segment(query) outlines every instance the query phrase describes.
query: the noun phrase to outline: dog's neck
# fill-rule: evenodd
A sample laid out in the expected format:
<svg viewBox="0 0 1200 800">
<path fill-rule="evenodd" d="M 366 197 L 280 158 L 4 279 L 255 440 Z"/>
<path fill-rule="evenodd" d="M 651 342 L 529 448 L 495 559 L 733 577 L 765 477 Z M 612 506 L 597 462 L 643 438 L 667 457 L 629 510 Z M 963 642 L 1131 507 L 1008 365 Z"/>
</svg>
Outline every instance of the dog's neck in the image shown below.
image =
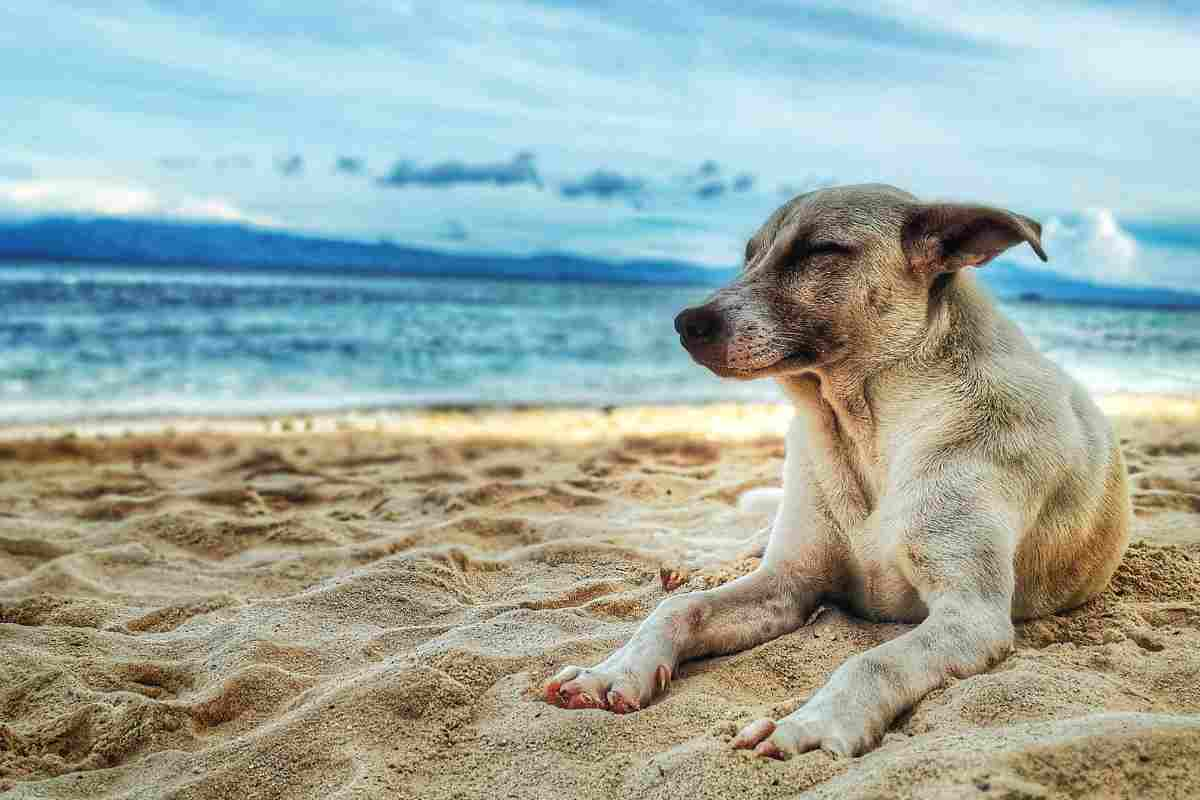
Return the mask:
<svg viewBox="0 0 1200 800">
<path fill-rule="evenodd" d="M 944 371 L 949 364 L 971 360 L 994 345 L 1000 334 L 1002 317 L 989 296 L 978 284 L 971 272 L 963 271 L 942 277 L 943 283 L 935 286 L 931 292 L 925 334 L 913 350 L 910 362 L 918 371 Z"/>
<path fill-rule="evenodd" d="M 880 407 L 888 403 L 889 387 L 909 387 L 943 379 L 956 371 L 956 364 L 972 364 L 975 355 L 991 346 L 999 334 L 999 315 L 988 295 L 976 285 L 973 276 L 958 274 L 943 280 L 931 292 L 927 320 L 921 335 L 911 342 L 904 354 L 884 359 L 854 356 L 795 375 L 780 376 L 778 381 L 797 408 L 829 418 L 833 424 L 834 434 L 853 446 L 858 468 L 864 471 L 877 462 L 877 422 Z"/>
</svg>

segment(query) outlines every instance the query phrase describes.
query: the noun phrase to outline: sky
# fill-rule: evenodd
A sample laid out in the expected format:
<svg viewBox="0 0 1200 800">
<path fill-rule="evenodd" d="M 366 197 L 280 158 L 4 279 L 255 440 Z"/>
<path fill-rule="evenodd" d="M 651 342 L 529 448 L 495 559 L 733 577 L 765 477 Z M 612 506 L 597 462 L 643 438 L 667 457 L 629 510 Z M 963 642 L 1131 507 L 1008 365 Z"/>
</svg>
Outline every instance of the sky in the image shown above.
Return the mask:
<svg viewBox="0 0 1200 800">
<path fill-rule="evenodd" d="M 1200 4 L 1185 2 L 889 2 L 849 5 L 768 0 L 665 2 L 344 2 L 196 0 L 85 2 L 11 0 L 0 7 L 0 215 L 80 214 L 225 220 L 342 237 L 476 251 L 515 253 L 554 250 L 611 258 L 664 258 L 725 267 L 738 264 L 745 240 L 774 208 L 799 191 L 837 183 L 886 182 L 928 198 L 984 202 L 1041 219 L 1050 269 L 1103 282 L 1197 289 L 1200 274 Z M 1016 260 L 1036 263 L 1024 247 Z"/>
</svg>

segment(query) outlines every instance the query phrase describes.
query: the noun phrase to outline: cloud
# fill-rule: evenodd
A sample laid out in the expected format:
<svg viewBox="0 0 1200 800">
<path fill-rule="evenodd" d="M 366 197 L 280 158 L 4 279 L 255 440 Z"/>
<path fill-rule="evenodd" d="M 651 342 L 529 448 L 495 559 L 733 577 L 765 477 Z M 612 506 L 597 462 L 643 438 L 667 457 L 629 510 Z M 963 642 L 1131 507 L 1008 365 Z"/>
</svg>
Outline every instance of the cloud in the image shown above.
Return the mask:
<svg viewBox="0 0 1200 800">
<path fill-rule="evenodd" d="M 722 197 L 728 192 L 743 193 L 753 189 L 756 181 L 755 176 L 747 172 L 738 173 L 731 181 L 721 176 L 722 168 L 717 161 L 708 158 L 695 171 L 682 177 L 683 183 L 691 186 L 691 194 L 702 200 L 712 200 Z"/>
<path fill-rule="evenodd" d="M 194 156 L 169 156 L 158 159 L 158 167 L 173 171 L 179 171 L 195 169 L 201 166 L 201 158 Z M 216 157 L 211 163 L 217 170 L 232 169 L 244 169 L 252 166 L 254 161 L 248 156 L 239 154 L 237 155 Z M 284 162 L 280 160 L 281 170 Z"/>
<path fill-rule="evenodd" d="M 298 154 L 294 154 L 289 156 L 283 157 L 277 160 L 276 165 L 278 171 L 283 175 L 287 177 L 293 177 L 302 173 L 304 169 L 304 158 Z"/>
<path fill-rule="evenodd" d="M 212 197 L 185 198 L 172 204 L 159 204 L 158 213 L 170 217 L 201 220 L 215 220 L 229 222 L 238 222 L 267 227 L 276 227 L 279 223 L 269 216 L 247 213 L 228 200 Z"/>
<path fill-rule="evenodd" d="M 1043 223 L 1041 240 L 1050 260 L 1044 265 L 1026 248 L 1010 251 L 1009 257 L 1020 263 L 1072 277 L 1112 284 L 1146 284 L 1150 276 L 1143 271 L 1144 252 L 1135 237 L 1122 227 L 1113 211 L 1106 208 L 1088 208 L 1081 211 L 1052 216 Z"/>
<path fill-rule="evenodd" d="M 12 162 L 0 162 L 0 179 L 21 180 L 28 180 L 34 178 L 34 171 L 28 165 Z"/>
<path fill-rule="evenodd" d="M 191 169 L 199 166 L 199 159 L 191 156 L 171 156 L 158 159 L 158 164 L 161 168 L 171 170 L 178 170 Z"/>
<path fill-rule="evenodd" d="M 607 200 L 614 199 L 624 199 L 636 205 L 640 204 L 642 196 L 646 189 L 646 184 L 643 179 L 624 175 L 610 170 L 598 169 L 579 180 L 562 184 L 559 188 L 561 196 L 571 199 L 590 197 Z"/>
<path fill-rule="evenodd" d="M 456 161 L 445 161 L 424 168 L 407 161 L 397 163 L 388 175 L 378 180 L 379 184 L 390 187 L 401 188 L 410 186 L 445 187 L 466 184 L 492 184 L 503 187 L 529 184 L 541 189 L 543 184 L 534 162 L 535 158 L 531 152 L 523 151 L 518 153 L 508 162 L 473 164 Z"/>
<path fill-rule="evenodd" d="M 350 175 L 356 175 L 362 173 L 365 168 L 365 163 L 363 159 L 349 156 L 340 156 L 335 160 L 334 171 L 340 173 Z"/>
<path fill-rule="evenodd" d="M 691 185 L 718 180 L 722 169 L 720 164 L 716 161 L 712 159 L 706 159 L 693 171 L 680 176 L 678 180 L 684 184 L 689 184 Z"/>
<path fill-rule="evenodd" d="M 694 171 L 671 178 L 664 177 L 657 181 L 652 181 L 608 169 L 597 169 L 582 178 L 560 184 L 560 195 L 569 199 L 592 197 L 603 199 L 625 199 L 638 208 L 651 195 L 673 202 L 679 199 L 677 192 L 681 191 L 704 200 L 713 200 L 731 191 L 742 193 L 754 188 L 755 177 L 748 173 L 739 173 L 732 181 L 721 177 L 722 166 L 714 159 L 706 159 Z"/>
<path fill-rule="evenodd" d="M 447 220 L 443 228 L 440 238 L 454 242 L 465 242 L 469 237 L 467 229 L 458 220 Z"/>
<path fill-rule="evenodd" d="M 237 154 L 230 156 L 225 156 L 217 158 L 214 162 L 214 166 L 219 170 L 228 169 L 247 169 L 253 167 L 253 161 L 249 156 L 241 154 Z"/>
<path fill-rule="evenodd" d="M 153 192 L 143 187 L 119 185 L 106 181 L 70 180 L 53 179 L 0 183 L 0 202 L 13 211 L 33 213 L 92 213 L 104 215 L 125 215 L 149 213 L 155 205 L 156 198 Z"/>
<path fill-rule="evenodd" d="M 732 191 L 740 193 L 750 191 L 754 186 L 756 182 L 756 178 L 752 174 L 746 173 L 742 173 L 735 177 L 732 184 Z"/>
<path fill-rule="evenodd" d="M 1046 269 L 1069 277 L 1116 285 L 1150 286 L 1195 292 L 1200 278 L 1200 223 L 1180 220 L 1167 226 L 1143 223 L 1125 224 L 1111 208 L 1091 207 L 1080 211 L 1054 215 L 1044 219 L 1041 239 L 1050 261 L 1044 264 L 1026 247 L 1014 248 L 1005 255 L 1016 262 L 1037 269 Z"/>
<path fill-rule="evenodd" d="M 8 182 L 0 181 L 0 209 L 21 215 L 38 214 L 72 214 L 106 216 L 152 216 L 185 219 L 239 222 L 263 226 L 276 226 L 279 222 L 268 216 L 246 212 L 228 199 L 209 196 L 164 197 L 146 187 L 107 180 L 75 179 L 49 179 Z"/>
</svg>

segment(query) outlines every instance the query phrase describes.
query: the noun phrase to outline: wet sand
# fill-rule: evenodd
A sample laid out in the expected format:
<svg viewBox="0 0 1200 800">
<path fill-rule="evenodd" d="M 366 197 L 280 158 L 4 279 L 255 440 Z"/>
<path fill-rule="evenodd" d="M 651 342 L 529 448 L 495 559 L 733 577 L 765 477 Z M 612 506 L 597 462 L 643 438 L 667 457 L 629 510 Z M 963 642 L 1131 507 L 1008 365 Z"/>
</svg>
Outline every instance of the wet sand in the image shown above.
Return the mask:
<svg viewBox="0 0 1200 800">
<path fill-rule="evenodd" d="M 735 509 L 739 492 L 779 481 L 787 408 L 726 406 L 649 409 L 386 413 L 242 422 L 177 421 L 5 432 L 0 444 L 0 793 L 18 798 L 596 798 L 790 797 L 867 798 L 1195 797 L 1200 788 L 1200 402 L 1116 397 L 1104 402 L 1124 440 L 1136 508 L 1134 543 L 1108 591 L 1079 610 L 1019 625 L 1016 652 L 992 671 L 938 688 L 893 727 L 877 752 L 844 761 L 817 751 L 780 764 L 730 750 L 728 740 L 742 722 L 791 710 L 848 656 L 907 631 L 907 626 L 866 623 L 828 608 L 811 625 L 745 653 L 686 664 L 665 697 L 635 715 L 560 710 L 542 701 L 539 687 L 561 664 L 599 662 L 665 596 L 659 570 L 677 574 L 682 592 L 716 584 L 755 568 L 755 558 L 736 558 L 742 540 L 767 523 L 765 516 Z"/>
</svg>

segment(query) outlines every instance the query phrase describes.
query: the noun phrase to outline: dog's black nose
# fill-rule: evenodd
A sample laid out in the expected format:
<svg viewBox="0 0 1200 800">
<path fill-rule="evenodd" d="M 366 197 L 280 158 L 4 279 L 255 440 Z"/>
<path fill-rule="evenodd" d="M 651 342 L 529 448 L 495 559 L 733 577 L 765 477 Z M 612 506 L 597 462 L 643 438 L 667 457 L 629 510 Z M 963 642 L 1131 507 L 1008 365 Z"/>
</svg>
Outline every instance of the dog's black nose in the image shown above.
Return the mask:
<svg viewBox="0 0 1200 800">
<path fill-rule="evenodd" d="M 686 309 L 678 314 L 674 322 L 675 331 L 680 334 L 686 346 L 707 344 L 716 339 L 720 332 L 722 323 L 720 315 L 707 306 Z"/>
</svg>

